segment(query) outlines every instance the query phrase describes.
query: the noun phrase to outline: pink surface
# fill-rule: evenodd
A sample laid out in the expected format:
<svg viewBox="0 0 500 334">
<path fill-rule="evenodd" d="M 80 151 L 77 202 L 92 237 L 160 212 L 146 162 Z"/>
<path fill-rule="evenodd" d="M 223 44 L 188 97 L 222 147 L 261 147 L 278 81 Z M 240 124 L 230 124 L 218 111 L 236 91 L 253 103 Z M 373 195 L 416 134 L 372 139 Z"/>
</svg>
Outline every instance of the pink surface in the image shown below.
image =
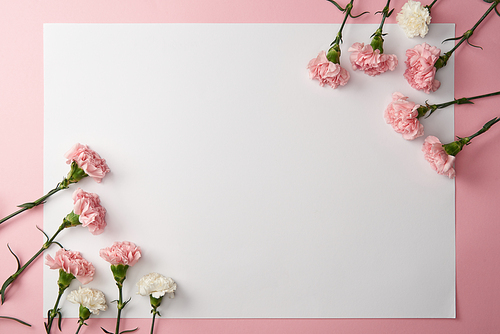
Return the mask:
<svg viewBox="0 0 500 334">
<path fill-rule="evenodd" d="M 218 0 L 208 1 L 178 0 L 48 0 L 41 2 L 22 0 L 11 1 L 3 0 L 0 4 L 0 109 L 0 155 L 3 159 L 0 169 L 0 217 L 12 212 L 16 205 L 40 197 L 42 192 L 43 106 L 43 23 L 81 22 L 85 23 L 212 22 L 339 23 L 342 17 L 333 5 L 323 0 L 270 1 Z M 500 127 L 494 128 L 488 133 L 478 138 L 457 157 L 456 202 L 457 319 L 328 319 L 306 320 L 297 319 L 203 320 L 160 319 L 156 333 L 288 333 L 497 333 L 500 326 L 499 309 L 500 292 L 497 287 L 500 274 L 500 248 L 498 241 L 500 234 L 496 196 L 500 183 L 498 168 L 500 164 Z M 500 73 L 496 51 L 500 51 L 500 42 L 497 35 L 500 24 L 500 18 L 492 14 L 482 24 L 471 39 L 471 43 L 482 46 L 484 51 L 463 45 L 456 53 L 455 83 L 456 97 L 471 96 L 499 90 L 498 77 Z M 28 328 L 0 318 L 0 333 L 44 333 L 42 314 L 42 261 L 38 261 L 9 289 L 5 304 L 0 307 L 0 315 L 15 316 L 31 323 L 34 327 Z M 42 234 L 34 227 L 42 225 L 41 209 L 37 208 L 0 226 L 0 255 L 2 259 L 0 274 L 2 281 L 15 271 L 17 265 L 5 246 L 8 242 L 24 263 L 43 243 Z M 433 23 L 456 23 L 457 34 L 461 34 L 472 26 L 490 4 L 478 0 L 439 0 L 432 11 Z M 460 136 L 471 135 L 486 121 L 500 114 L 498 97 L 477 101 L 475 105 L 456 106 L 455 133 Z M 354 14 L 367 10 L 373 13 L 383 7 L 385 1 L 357 0 L 354 6 Z M 99 326 L 112 329 L 114 319 L 90 319 L 88 328 L 83 328 L 82 333 L 102 333 Z M 147 332 L 150 324 L 148 319 L 124 319 L 122 328 L 141 327 L 140 332 Z M 64 319 L 63 326 L 64 333 L 75 333 L 77 319 Z M 359 23 L 379 23 L 380 16 L 367 15 L 354 22 Z M 393 0 L 392 4 L 398 12 L 404 1 Z M 447 43 L 441 48 L 446 52 L 453 44 Z M 387 21 L 395 23 L 395 15 Z"/>
</svg>

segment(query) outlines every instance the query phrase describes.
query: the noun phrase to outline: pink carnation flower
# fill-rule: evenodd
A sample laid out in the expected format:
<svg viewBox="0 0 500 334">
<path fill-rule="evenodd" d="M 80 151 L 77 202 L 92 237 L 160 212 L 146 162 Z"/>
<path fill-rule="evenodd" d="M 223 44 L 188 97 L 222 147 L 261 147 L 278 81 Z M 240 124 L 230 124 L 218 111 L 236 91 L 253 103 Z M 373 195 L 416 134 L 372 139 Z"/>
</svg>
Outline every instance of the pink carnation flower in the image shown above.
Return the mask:
<svg viewBox="0 0 500 334">
<path fill-rule="evenodd" d="M 347 50 L 351 52 L 350 59 L 353 69 L 354 70 L 361 70 L 365 73 L 371 76 L 379 75 L 389 70 L 392 71 L 396 68 L 398 61 L 396 55 L 380 54 L 380 50 L 376 49 L 375 52 L 370 44 L 364 45 L 364 43 L 355 43 Z"/>
<path fill-rule="evenodd" d="M 131 266 L 135 265 L 141 257 L 141 252 L 140 247 L 136 246 L 133 242 L 123 241 L 125 242 L 115 242 L 111 247 L 105 248 L 100 250 L 100 256 L 112 265 L 119 265 L 119 264 Z"/>
<path fill-rule="evenodd" d="M 452 179 L 455 177 L 455 171 L 453 165 L 455 160 L 455 156 L 448 155 L 444 149 L 442 144 L 437 137 L 432 136 L 428 136 L 425 140 L 422 149 L 425 158 L 430 164 L 432 169 L 436 171 L 439 175 L 445 175 Z"/>
<path fill-rule="evenodd" d="M 105 160 L 100 157 L 96 152 L 88 148 L 88 146 L 77 143 L 63 156 L 67 159 L 67 163 L 69 164 L 74 160 L 82 170 L 91 177 L 97 182 L 100 183 L 102 179 L 110 170 L 107 165 Z"/>
<path fill-rule="evenodd" d="M 95 271 L 95 269 L 93 265 L 82 257 L 79 252 L 75 251 L 67 251 L 61 248 L 57 251 L 54 259 L 49 255 L 46 256 L 46 265 L 48 265 L 50 269 L 61 269 L 68 273 L 74 275 L 82 284 L 86 284 L 92 281 Z"/>
<path fill-rule="evenodd" d="M 321 51 L 318 56 L 310 61 L 308 65 L 309 72 L 311 79 L 315 79 L 319 81 L 321 87 L 326 84 L 330 85 L 334 89 L 339 86 L 344 86 L 348 81 L 350 77 L 349 73 L 343 68 L 338 64 L 333 63 L 327 59 L 325 51 Z"/>
<path fill-rule="evenodd" d="M 416 45 L 413 49 L 408 49 L 406 52 L 407 59 L 405 62 L 407 68 L 403 75 L 412 88 L 419 90 L 422 90 L 428 94 L 437 90 L 440 86 L 440 82 L 434 78 L 437 70 L 434 65 L 439 58 L 441 51 L 439 48 L 424 43 L 420 45 Z"/>
<path fill-rule="evenodd" d="M 403 138 L 407 140 L 413 140 L 423 135 L 424 133 L 423 125 L 419 121 L 417 117 L 419 105 L 407 100 L 409 98 L 398 92 L 392 94 L 392 101 L 385 110 L 384 115 L 386 123 L 391 125 L 396 132 L 402 134 Z"/>
<path fill-rule="evenodd" d="M 74 205 L 73 212 L 79 216 L 79 220 L 83 227 L 88 227 L 90 232 L 95 235 L 101 234 L 107 224 L 105 220 L 106 210 L 105 208 L 101 206 L 99 197 L 97 194 L 91 193 L 86 192 L 79 188 L 73 193 L 73 197 Z"/>
</svg>

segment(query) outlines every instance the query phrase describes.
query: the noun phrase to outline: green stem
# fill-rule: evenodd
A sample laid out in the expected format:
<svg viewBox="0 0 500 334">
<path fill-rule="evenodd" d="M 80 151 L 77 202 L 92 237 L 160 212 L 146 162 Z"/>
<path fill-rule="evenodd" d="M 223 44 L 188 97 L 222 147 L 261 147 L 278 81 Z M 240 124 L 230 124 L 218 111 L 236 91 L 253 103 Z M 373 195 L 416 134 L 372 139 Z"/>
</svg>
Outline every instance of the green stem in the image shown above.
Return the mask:
<svg viewBox="0 0 500 334">
<path fill-rule="evenodd" d="M 472 104 L 471 100 L 487 97 L 491 96 L 500 95 L 500 91 L 497 91 L 497 92 L 480 95 L 471 97 L 465 97 L 451 101 L 439 104 L 435 104 L 431 105 L 427 104 L 418 108 L 419 114 L 417 118 L 419 118 L 423 116 L 429 111 L 431 111 L 427 117 L 429 117 L 435 110 L 445 108 L 451 105 L 456 104 L 460 105 L 461 104 Z"/>
<path fill-rule="evenodd" d="M 464 146 L 469 145 L 472 139 L 481 134 L 485 132 L 491 128 L 491 126 L 500 121 L 500 118 L 495 118 L 485 123 L 481 129 L 472 135 L 471 136 L 462 138 L 457 136 L 457 140 L 448 144 L 441 145 L 448 155 L 456 156 L 460 152 Z"/>
<path fill-rule="evenodd" d="M 453 53 L 462 43 L 470 38 L 473 34 L 475 30 L 479 25 L 489 14 L 499 3 L 499 1 L 495 0 L 485 13 L 476 23 L 472 28 L 464 33 L 457 44 L 449 51 L 444 54 L 436 61 L 435 66 L 438 69 L 442 67 L 446 66 L 447 62 Z"/>
<path fill-rule="evenodd" d="M 353 1 L 355 0 L 351 0 L 349 4 L 346 5 L 344 18 L 340 28 L 335 39 L 330 45 L 332 46 L 336 44 L 340 44 L 342 41 L 342 32 L 345 25 L 348 17 L 350 14 L 353 7 Z"/>
<path fill-rule="evenodd" d="M 466 138 L 470 139 L 469 140 L 469 143 L 473 138 L 482 134 L 488 130 L 490 129 L 490 127 L 499 121 L 500 121 L 500 118 L 494 118 L 486 123 L 481 129 L 472 135 Z"/>
<path fill-rule="evenodd" d="M 383 28 L 385 21 L 385 19 L 391 15 L 392 11 L 389 11 L 390 0 L 388 0 L 386 5 L 381 12 L 376 12 L 378 13 L 382 13 L 382 19 L 380 25 L 374 34 L 371 36 L 372 38 L 370 45 L 371 45 L 373 50 L 379 50 L 381 54 L 384 52 L 383 47 L 383 41 L 384 43 L 383 34 Z"/>
<path fill-rule="evenodd" d="M 75 334 L 78 334 L 79 333 L 81 328 L 82 328 L 83 324 L 83 322 L 79 322 L 79 325 Z"/>
<path fill-rule="evenodd" d="M 51 329 L 53 321 L 58 314 L 59 314 L 58 305 L 63 294 L 65 289 L 61 289 L 60 287 L 58 295 L 53 309 L 49 310 L 48 315 L 48 321 L 46 325 L 46 333 L 49 334 L 50 334 Z"/>
<path fill-rule="evenodd" d="M 119 330 L 121 317 L 121 312 L 125 305 L 123 304 L 123 300 L 122 289 L 123 285 L 122 284 L 117 282 L 116 284 L 117 284 L 119 291 L 119 297 L 117 305 L 118 312 L 117 317 L 116 325 L 115 334 L 120 334 Z"/>
<path fill-rule="evenodd" d="M 4 282 L 0 291 L 1 297 L 1 303 L 4 304 L 6 290 L 17 278 L 23 271 L 47 249 L 53 244 L 55 239 L 60 232 L 66 227 L 64 223 L 59 226 L 59 227 L 55 234 L 51 238 L 46 241 L 37 253 L 30 258 L 23 266 L 19 267 L 17 271 L 12 275 Z"/>
<path fill-rule="evenodd" d="M 434 0 L 430 5 L 424 6 L 425 7 L 428 9 L 429 13 L 430 13 L 432 7 L 437 1 L 438 0 Z"/>
<path fill-rule="evenodd" d="M 64 178 L 63 182 L 59 183 L 55 188 L 51 190 L 46 194 L 33 202 L 26 203 L 20 205 L 21 209 L 7 216 L 0 220 L 0 224 L 27 210 L 37 206 L 44 203 L 47 198 L 48 198 L 59 191 L 68 188 L 63 186 L 64 182 Z"/>
<path fill-rule="evenodd" d="M 500 91 L 497 92 L 486 94 L 476 96 L 467 98 L 469 100 L 477 99 L 485 97 L 493 96 L 498 95 L 500 95 Z"/>
<path fill-rule="evenodd" d="M 153 314 L 152 321 L 151 330 L 150 334 L 153 334 L 154 333 L 154 329 L 155 319 L 157 312 L 156 307 L 153 307 Z"/>
<path fill-rule="evenodd" d="M 382 31 L 384 23 L 385 23 L 385 19 L 389 16 L 389 10 L 390 0 L 388 0 L 386 5 L 382 11 L 383 16 L 382 19 L 382 20 L 378 29 L 381 31 Z"/>
</svg>

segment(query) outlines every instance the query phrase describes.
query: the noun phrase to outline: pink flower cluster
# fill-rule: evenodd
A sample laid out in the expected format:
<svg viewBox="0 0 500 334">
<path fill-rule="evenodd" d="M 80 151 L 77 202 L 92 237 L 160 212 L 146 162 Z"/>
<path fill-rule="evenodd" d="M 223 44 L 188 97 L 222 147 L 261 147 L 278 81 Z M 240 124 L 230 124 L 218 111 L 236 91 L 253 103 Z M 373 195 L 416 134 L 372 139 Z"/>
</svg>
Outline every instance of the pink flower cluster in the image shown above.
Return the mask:
<svg viewBox="0 0 500 334">
<path fill-rule="evenodd" d="M 408 49 L 406 52 L 407 59 L 405 62 L 407 68 L 403 75 L 412 88 L 419 90 L 422 90 L 428 94 L 437 90 L 440 86 L 440 82 L 434 78 L 437 70 L 434 65 L 439 58 L 441 51 L 439 48 L 423 43 L 422 45 L 417 45 L 412 49 Z"/>
<path fill-rule="evenodd" d="M 95 235 L 101 234 L 107 224 L 105 220 L 106 210 L 105 208 L 101 206 L 99 197 L 97 194 L 91 193 L 86 192 L 79 188 L 73 193 L 73 197 L 74 205 L 73 212 L 79 216 L 79 220 L 83 227 L 88 227 L 90 232 Z"/>
<path fill-rule="evenodd" d="M 419 105 L 407 100 L 409 98 L 398 92 L 392 94 L 392 101 L 385 110 L 384 115 L 386 123 L 391 125 L 396 132 L 402 134 L 403 138 L 407 140 L 413 140 L 423 135 L 424 133 L 423 125 L 419 121 L 417 117 Z"/>
<path fill-rule="evenodd" d="M 52 269 L 61 269 L 68 273 L 73 274 L 82 284 L 86 284 L 92 281 L 95 271 L 95 269 L 93 265 L 82 257 L 79 252 L 75 251 L 67 251 L 64 249 L 59 249 L 56 253 L 55 258 L 53 258 L 49 255 L 46 256 L 46 264 Z"/>
<path fill-rule="evenodd" d="M 100 183 L 102 179 L 110 170 L 106 163 L 106 161 L 99 156 L 96 152 L 88 148 L 88 146 L 77 143 L 64 155 L 67 160 L 68 165 L 74 160 L 82 170 L 91 177 L 97 182 Z"/>
<path fill-rule="evenodd" d="M 339 86 L 344 86 L 348 81 L 350 77 L 349 73 L 343 68 L 338 64 L 333 63 L 327 59 L 325 51 L 321 51 L 317 57 L 311 60 L 308 64 L 309 73 L 311 78 L 319 81 L 320 86 L 328 85 L 335 89 Z"/>
<path fill-rule="evenodd" d="M 112 265 L 119 265 L 119 264 L 131 266 L 135 265 L 141 257 L 141 252 L 140 248 L 131 242 L 125 241 L 123 242 L 116 242 L 110 247 L 105 248 L 100 250 L 100 255 L 104 260 L 108 262 Z"/>
<path fill-rule="evenodd" d="M 455 171 L 453 165 L 455 160 L 455 156 L 448 155 L 444 149 L 442 144 L 438 138 L 434 136 L 428 136 L 425 140 L 421 150 L 424 152 L 424 157 L 430 164 L 432 169 L 436 171 L 439 175 L 445 175 L 452 179 L 455 177 Z"/>
<path fill-rule="evenodd" d="M 374 50 L 370 44 L 364 45 L 364 43 L 355 43 L 347 50 L 351 52 L 350 59 L 353 69 L 354 70 L 361 70 L 365 73 L 371 76 L 377 76 L 389 70 L 392 71 L 396 68 L 398 61 L 397 55 L 381 54 L 379 49 Z"/>
</svg>

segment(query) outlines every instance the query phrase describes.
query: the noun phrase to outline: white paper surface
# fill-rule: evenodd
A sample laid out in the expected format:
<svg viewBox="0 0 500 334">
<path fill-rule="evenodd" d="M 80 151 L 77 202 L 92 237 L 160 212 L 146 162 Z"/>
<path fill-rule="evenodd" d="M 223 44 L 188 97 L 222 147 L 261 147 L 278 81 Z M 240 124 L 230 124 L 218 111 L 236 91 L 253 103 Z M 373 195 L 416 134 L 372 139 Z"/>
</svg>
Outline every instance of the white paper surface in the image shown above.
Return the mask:
<svg viewBox="0 0 500 334">
<path fill-rule="evenodd" d="M 443 86 L 431 95 L 413 90 L 403 78 L 405 50 L 424 41 L 406 38 L 398 26 L 386 25 L 385 52 L 398 54 L 398 69 L 374 78 L 350 69 L 347 48 L 356 41 L 368 43 L 378 25 L 346 25 L 341 63 L 352 74 L 348 85 L 335 90 L 308 79 L 307 63 L 328 46 L 340 26 L 335 24 L 45 24 L 44 29 L 45 106 L 44 187 L 48 192 L 70 171 L 62 155 L 76 142 L 87 144 L 107 160 L 112 172 L 99 185 L 89 178 L 50 199 L 44 210 L 44 229 L 51 235 L 72 208 L 71 194 L 77 187 L 99 194 L 107 212 L 108 226 L 104 234 L 95 237 L 82 227 L 65 230 L 58 239 L 66 248 L 79 251 L 96 266 L 96 278 L 88 286 L 104 290 L 109 302 L 118 296 L 108 264 L 98 256 L 99 249 L 110 246 L 114 241 L 131 241 L 142 247 L 143 257 L 128 273 L 123 296 L 133 298 L 122 313 L 124 317 L 150 317 L 149 299 L 136 294 L 136 283 L 143 275 L 154 271 L 173 278 L 179 285 L 175 300 L 165 300 L 160 308 L 163 317 L 192 318 L 287 318 L 455 317 L 454 192 L 454 181 L 433 172 L 421 153 L 422 138 L 408 143 L 382 119 L 393 92 L 400 91 L 416 103 L 439 103 L 453 99 L 453 58 L 437 75 Z M 453 107 L 438 111 L 424 122 L 426 135 L 435 134 L 445 143 L 453 140 Z M 57 272 L 44 268 L 44 313 L 53 306 L 57 293 Z M 443 39 L 454 36 L 454 24 L 433 24 L 425 42 L 440 47 Z M 78 307 L 62 298 L 64 317 L 77 317 Z M 101 317 L 116 317 L 115 303 Z M 75 280 L 69 290 L 76 289 L 80 283 Z M 54 246 L 47 252 L 53 256 L 58 246 Z"/>
</svg>

